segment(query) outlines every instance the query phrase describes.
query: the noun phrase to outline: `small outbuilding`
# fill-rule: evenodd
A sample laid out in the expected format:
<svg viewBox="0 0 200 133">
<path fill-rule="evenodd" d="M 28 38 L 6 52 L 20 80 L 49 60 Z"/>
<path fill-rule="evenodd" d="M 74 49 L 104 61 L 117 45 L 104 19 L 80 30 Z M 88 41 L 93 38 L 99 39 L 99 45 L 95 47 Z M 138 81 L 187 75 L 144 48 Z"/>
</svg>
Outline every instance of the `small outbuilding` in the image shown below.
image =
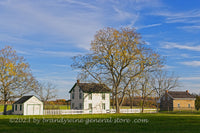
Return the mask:
<svg viewBox="0 0 200 133">
<path fill-rule="evenodd" d="M 160 98 L 160 110 L 163 111 L 167 111 L 184 110 L 195 110 L 195 102 L 196 98 L 192 95 L 190 94 L 188 90 L 184 91 L 166 91 L 164 95 Z"/>
<path fill-rule="evenodd" d="M 12 108 L 12 114 L 17 115 L 43 115 L 43 102 L 38 99 L 38 98 L 33 95 L 29 95 L 31 96 L 24 96 L 20 98 L 20 99 L 13 103 Z"/>
</svg>

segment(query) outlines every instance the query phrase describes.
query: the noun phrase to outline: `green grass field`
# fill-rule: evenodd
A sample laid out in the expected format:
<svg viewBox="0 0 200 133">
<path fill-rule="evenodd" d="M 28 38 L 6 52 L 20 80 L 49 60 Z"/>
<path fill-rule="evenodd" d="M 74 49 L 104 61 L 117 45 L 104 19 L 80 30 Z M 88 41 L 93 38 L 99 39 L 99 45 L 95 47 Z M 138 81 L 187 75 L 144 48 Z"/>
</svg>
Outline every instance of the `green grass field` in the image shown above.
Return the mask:
<svg viewBox="0 0 200 133">
<path fill-rule="evenodd" d="M 0 105 L 0 112 L 3 112 L 4 108 L 4 106 L 2 105 Z M 8 105 L 7 108 L 7 110 L 11 110 L 12 109 L 12 105 Z"/>
<path fill-rule="evenodd" d="M 68 133 L 72 132 L 75 133 L 84 132 L 99 133 L 106 132 L 112 133 L 117 132 L 124 133 L 128 132 L 133 133 L 133 132 L 138 133 L 148 132 L 153 133 L 157 133 L 155 132 L 162 133 L 196 133 L 200 132 L 200 114 L 173 114 L 160 113 L 156 114 L 105 114 L 99 115 L 101 114 L 95 115 L 69 115 L 55 116 L 57 115 L 51 116 L 22 116 L 12 115 L 6 116 L 0 115 L 0 133 L 12 133 L 19 132 L 24 133 L 28 132 L 33 133 L 40 133 L 38 132 L 48 133 L 52 132 L 58 133 L 63 132 Z"/>
</svg>

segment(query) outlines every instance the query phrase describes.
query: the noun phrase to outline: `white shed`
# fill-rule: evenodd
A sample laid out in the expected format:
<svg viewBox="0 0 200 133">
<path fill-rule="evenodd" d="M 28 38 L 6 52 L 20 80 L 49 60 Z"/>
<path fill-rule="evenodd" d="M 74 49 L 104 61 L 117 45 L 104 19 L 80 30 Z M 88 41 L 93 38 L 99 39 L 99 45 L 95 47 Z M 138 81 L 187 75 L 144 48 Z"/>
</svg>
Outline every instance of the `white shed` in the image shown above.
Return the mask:
<svg viewBox="0 0 200 133">
<path fill-rule="evenodd" d="M 33 95 L 29 95 L 31 96 L 24 96 L 22 97 L 14 103 L 13 102 L 12 109 L 12 114 L 19 115 L 43 115 L 43 102 L 38 99 L 38 98 Z"/>
</svg>

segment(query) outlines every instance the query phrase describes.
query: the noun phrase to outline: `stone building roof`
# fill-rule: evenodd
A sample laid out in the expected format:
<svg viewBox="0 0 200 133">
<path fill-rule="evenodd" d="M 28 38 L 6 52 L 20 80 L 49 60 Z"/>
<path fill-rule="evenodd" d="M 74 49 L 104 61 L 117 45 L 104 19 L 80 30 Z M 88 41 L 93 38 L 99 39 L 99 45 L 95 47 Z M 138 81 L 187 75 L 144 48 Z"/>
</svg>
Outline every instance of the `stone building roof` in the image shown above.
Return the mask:
<svg viewBox="0 0 200 133">
<path fill-rule="evenodd" d="M 170 92 L 166 92 L 173 98 L 194 98 L 196 97 L 192 95 L 187 91 L 168 91 Z"/>
</svg>

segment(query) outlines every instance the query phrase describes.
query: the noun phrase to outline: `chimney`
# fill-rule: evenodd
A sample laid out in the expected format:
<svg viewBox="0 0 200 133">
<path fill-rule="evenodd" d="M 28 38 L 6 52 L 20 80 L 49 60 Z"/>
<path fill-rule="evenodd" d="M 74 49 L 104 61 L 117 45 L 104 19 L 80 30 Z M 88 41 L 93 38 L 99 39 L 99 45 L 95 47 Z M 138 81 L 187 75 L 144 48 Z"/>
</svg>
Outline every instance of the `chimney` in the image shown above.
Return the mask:
<svg viewBox="0 0 200 133">
<path fill-rule="evenodd" d="M 168 90 L 166 90 L 166 93 L 168 93 Z"/>
<path fill-rule="evenodd" d="M 186 90 L 186 93 L 189 93 L 189 90 Z"/>
<path fill-rule="evenodd" d="M 77 85 L 79 82 L 79 80 L 77 80 Z"/>
</svg>

